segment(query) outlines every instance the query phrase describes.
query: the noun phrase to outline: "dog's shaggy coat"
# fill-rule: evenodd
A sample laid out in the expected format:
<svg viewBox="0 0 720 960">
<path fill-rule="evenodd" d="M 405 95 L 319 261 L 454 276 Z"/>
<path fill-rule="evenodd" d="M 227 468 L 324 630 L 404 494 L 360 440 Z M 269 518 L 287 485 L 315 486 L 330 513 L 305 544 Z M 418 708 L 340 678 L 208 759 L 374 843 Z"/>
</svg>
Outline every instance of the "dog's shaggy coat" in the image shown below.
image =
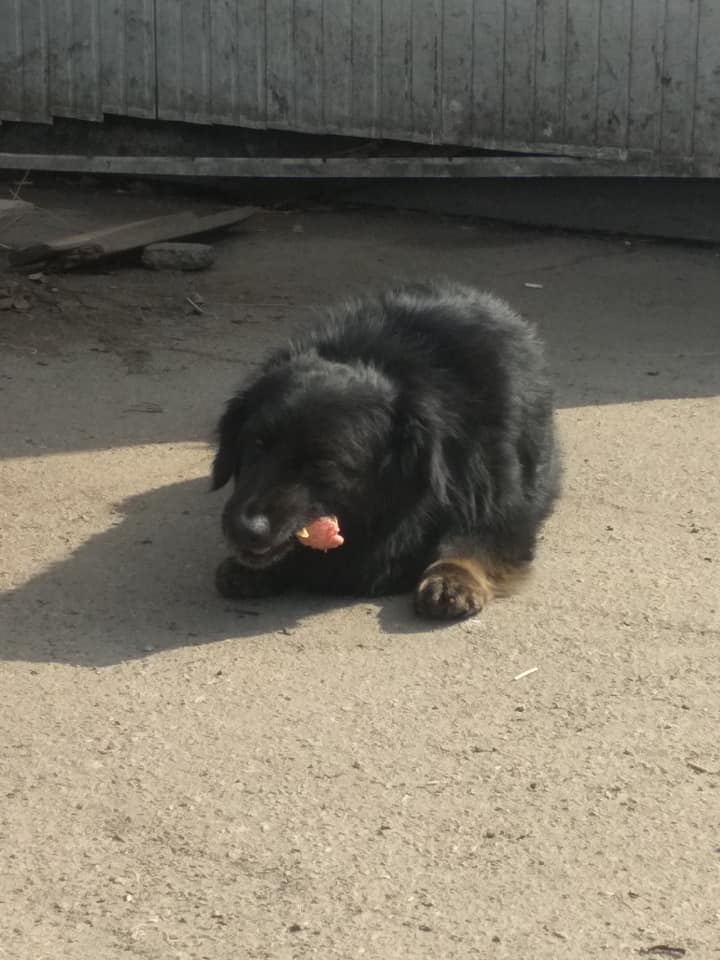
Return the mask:
<svg viewBox="0 0 720 960">
<path fill-rule="evenodd" d="M 213 468 L 214 490 L 234 479 L 234 489 L 223 513 L 223 530 L 235 553 L 217 568 L 217 587 L 225 597 L 260 596 L 293 587 L 328 593 L 371 596 L 415 590 L 416 610 L 427 617 L 452 618 L 474 614 L 532 563 L 538 532 L 558 496 L 560 471 L 551 397 L 541 345 L 533 329 L 502 301 L 486 293 L 453 284 L 399 287 L 378 297 L 356 301 L 337 311 L 327 324 L 273 355 L 255 378 L 230 401 L 219 424 L 219 445 Z M 300 547 L 294 534 L 317 517 L 337 515 L 345 544 L 327 553 Z"/>
</svg>

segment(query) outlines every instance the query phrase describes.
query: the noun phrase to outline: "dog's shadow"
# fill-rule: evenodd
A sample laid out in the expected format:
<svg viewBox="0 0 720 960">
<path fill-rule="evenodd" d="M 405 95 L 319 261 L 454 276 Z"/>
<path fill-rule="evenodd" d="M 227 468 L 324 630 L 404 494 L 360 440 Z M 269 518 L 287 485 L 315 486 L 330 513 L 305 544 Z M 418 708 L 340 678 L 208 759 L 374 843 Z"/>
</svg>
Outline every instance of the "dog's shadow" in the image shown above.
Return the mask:
<svg viewBox="0 0 720 960">
<path fill-rule="evenodd" d="M 101 667 L 179 647 L 288 632 L 305 619 L 334 608 L 354 606 L 358 601 L 294 594 L 266 599 L 230 602 L 216 595 L 213 579 L 215 565 L 225 554 L 219 531 L 219 500 L 208 495 L 205 478 L 166 486 L 125 500 L 117 507 L 117 523 L 102 533 L 91 537 L 69 557 L 55 564 L 1 599 L 0 614 L 6 626 L 0 633 L 0 659 L 64 663 Z M 378 611 L 379 627 L 388 632 L 411 632 L 422 627 L 414 619 L 408 597 L 383 599 Z"/>
</svg>

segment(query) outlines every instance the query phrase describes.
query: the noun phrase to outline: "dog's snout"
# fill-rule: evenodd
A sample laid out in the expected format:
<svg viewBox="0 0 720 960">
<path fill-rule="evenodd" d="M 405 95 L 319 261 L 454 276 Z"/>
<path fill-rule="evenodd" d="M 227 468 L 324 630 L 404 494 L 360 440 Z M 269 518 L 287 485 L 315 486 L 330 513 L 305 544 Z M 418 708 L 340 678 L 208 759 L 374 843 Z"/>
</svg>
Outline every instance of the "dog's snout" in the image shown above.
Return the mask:
<svg viewBox="0 0 720 960">
<path fill-rule="evenodd" d="M 270 523 L 268 517 L 262 514 L 255 514 L 249 515 L 245 514 L 241 514 L 237 521 L 242 532 L 250 539 L 257 541 L 261 541 L 267 538 L 270 533 Z"/>
</svg>

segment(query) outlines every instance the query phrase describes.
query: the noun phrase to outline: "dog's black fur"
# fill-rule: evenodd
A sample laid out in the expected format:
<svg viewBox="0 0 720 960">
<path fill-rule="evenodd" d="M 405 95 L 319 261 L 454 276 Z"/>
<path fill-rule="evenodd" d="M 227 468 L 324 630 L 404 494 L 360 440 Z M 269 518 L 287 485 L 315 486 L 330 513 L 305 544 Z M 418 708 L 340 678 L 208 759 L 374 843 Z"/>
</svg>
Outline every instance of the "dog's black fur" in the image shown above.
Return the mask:
<svg viewBox="0 0 720 960">
<path fill-rule="evenodd" d="M 294 586 L 321 592 L 371 596 L 416 590 L 417 611 L 442 618 L 475 614 L 510 574 L 526 569 L 533 557 L 537 534 L 558 495 L 560 468 L 553 422 L 553 406 L 541 345 L 534 331 L 506 303 L 486 293 L 453 284 L 399 287 L 381 296 L 355 302 L 338 311 L 325 326 L 272 356 L 255 379 L 230 401 L 219 425 L 219 446 L 213 468 L 213 490 L 234 479 L 234 490 L 223 513 L 223 530 L 235 554 L 218 567 L 217 586 L 225 596 L 258 596 Z M 326 553 L 300 546 L 293 534 L 316 517 L 337 514 L 346 544 Z"/>
</svg>

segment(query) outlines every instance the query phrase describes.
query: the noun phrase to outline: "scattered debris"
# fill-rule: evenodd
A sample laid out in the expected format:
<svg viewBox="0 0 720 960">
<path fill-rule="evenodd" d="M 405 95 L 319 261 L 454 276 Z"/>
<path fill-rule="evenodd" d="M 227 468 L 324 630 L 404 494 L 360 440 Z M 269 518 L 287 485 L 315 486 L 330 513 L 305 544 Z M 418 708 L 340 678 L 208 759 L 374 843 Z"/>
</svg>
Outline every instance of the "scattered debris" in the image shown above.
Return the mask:
<svg viewBox="0 0 720 960">
<path fill-rule="evenodd" d="M 151 413 L 155 414 L 164 412 L 164 408 L 159 404 L 151 402 L 139 402 L 129 407 L 125 408 L 122 412 L 129 413 Z"/>
<path fill-rule="evenodd" d="M 19 283 L 12 281 L 0 286 L 0 311 L 15 310 L 23 312 L 30 309 L 31 304 Z"/>
<path fill-rule="evenodd" d="M 660 956 L 677 958 L 685 956 L 687 952 L 685 948 L 677 946 L 673 946 L 665 944 L 659 944 L 638 950 L 638 954 L 645 956 Z"/>
<path fill-rule="evenodd" d="M 197 271 L 209 268 L 214 262 L 215 257 L 213 247 L 207 244 L 176 242 L 164 242 L 150 245 L 145 248 L 142 255 L 142 261 L 145 266 L 157 270 Z"/>
<path fill-rule="evenodd" d="M 51 261 L 56 268 L 67 269 L 105 257 L 142 249 L 152 244 L 189 237 L 236 224 L 249 218 L 258 210 L 254 207 L 230 207 L 211 213 L 182 212 L 91 231 L 21 248 L 10 252 L 9 257 L 11 264 L 17 267 L 26 267 Z"/>
<path fill-rule="evenodd" d="M 192 307 L 194 312 L 199 315 L 203 315 L 206 313 L 198 303 L 190 297 L 186 295 L 185 299 L 188 304 Z"/>
<path fill-rule="evenodd" d="M 524 671 L 513 677 L 513 680 L 516 681 L 520 680 L 538 671 L 540 669 L 537 667 L 533 667 Z"/>
<path fill-rule="evenodd" d="M 691 761 L 686 761 L 687 767 L 694 772 L 700 774 L 705 774 L 709 775 L 716 776 L 720 775 L 720 770 L 715 770 L 707 768 L 699 764 L 695 763 Z"/>
</svg>

